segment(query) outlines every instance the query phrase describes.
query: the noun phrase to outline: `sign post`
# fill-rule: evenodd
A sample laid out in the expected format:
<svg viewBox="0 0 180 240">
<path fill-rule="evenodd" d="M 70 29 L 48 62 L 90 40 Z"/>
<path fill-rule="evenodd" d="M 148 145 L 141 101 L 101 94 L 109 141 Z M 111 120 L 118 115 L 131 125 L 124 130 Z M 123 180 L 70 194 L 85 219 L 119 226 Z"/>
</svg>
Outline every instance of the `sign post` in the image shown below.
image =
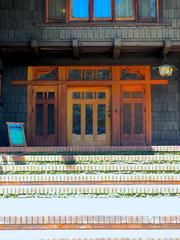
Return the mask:
<svg viewBox="0 0 180 240">
<path fill-rule="evenodd" d="M 11 147 L 26 147 L 26 142 L 24 130 L 24 126 L 23 128 L 24 123 L 12 122 L 6 122 L 8 129 L 9 142 Z"/>
</svg>

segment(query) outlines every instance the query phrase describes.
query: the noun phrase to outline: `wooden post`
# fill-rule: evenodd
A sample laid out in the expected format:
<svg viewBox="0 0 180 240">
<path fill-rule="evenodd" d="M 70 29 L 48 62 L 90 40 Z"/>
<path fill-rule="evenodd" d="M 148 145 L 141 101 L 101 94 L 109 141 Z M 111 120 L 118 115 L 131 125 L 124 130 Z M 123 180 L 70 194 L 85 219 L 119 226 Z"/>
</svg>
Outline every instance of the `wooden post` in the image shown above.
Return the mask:
<svg viewBox="0 0 180 240">
<path fill-rule="evenodd" d="M 120 85 L 116 83 L 118 83 L 120 79 L 120 74 L 119 67 L 115 67 L 117 66 L 113 67 L 112 68 L 112 82 L 113 80 L 112 87 L 111 95 L 112 97 L 112 109 L 111 107 L 112 115 L 111 113 L 112 121 L 111 119 L 112 123 L 111 125 L 112 127 L 112 145 L 115 146 L 121 145 L 120 144 Z"/>
<path fill-rule="evenodd" d="M 58 145 L 61 146 L 66 146 L 67 144 L 67 86 L 65 85 L 61 85 L 63 86 L 59 86 L 59 90 L 58 105 Z"/>
</svg>

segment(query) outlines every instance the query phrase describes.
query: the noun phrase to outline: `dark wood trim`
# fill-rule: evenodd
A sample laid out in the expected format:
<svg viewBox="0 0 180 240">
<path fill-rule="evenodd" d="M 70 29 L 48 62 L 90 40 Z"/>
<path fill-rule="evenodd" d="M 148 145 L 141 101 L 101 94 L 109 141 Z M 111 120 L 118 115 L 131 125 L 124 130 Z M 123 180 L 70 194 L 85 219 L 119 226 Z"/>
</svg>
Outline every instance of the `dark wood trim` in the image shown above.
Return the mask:
<svg viewBox="0 0 180 240">
<path fill-rule="evenodd" d="M 55 86 L 59 85 L 76 86 L 103 86 L 101 85 L 108 86 L 112 86 L 112 84 L 113 84 L 111 80 L 103 81 L 102 80 L 96 81 L 95 80 L 89 81 L 85 80 L 75 81 L 53 81 L 39 81 L 41 80 L 35 81 L 37 80 L 31 81 L 13 80 L 11 80 L 11 85 L 14 86 L 24 86 L 28 85 L 37 86 Z M 116 85 L 166 85 L 168 84 L 168 80 L 151 80 L 147 81 L 141 80 L 133 81 L 135 80 L 125 80 L 127 81 L 122 81 L 116 82 Z"/>
<path fill-rule="evenodd" d="M 66 22 L 67 24 L 70 20 L 70 0 L 66 0 Z"/>
<path fill-rule="evenodd" d="M 61 86 L 59 86 L 59 92 L 58 109 L 58 141 L 58 145 L 61 146 L 66 146 L 67 144 L 67 86 L 63 85 Z"/>
<path fill-rule="evenodd" d="M 113 67 L 112 70 L 112 79 L 114 84 L 112 86 L 111 99 L 111 119 L 112 123 L 111 124 L 112 142 L 112 146 L 116 146 L 120 145 L 120 127 L 121 123 L 120 114 L 120 93 L 121 93 L 120 89 L 120 85 L 117 85 L 116 82 L 119 82 L 120 76 L 120 72 L 118 67 Z"/>
<path fill-rule="evenodd" d="M 93 22 L 93 15 L 94 1 L 93 0 L 89 0 L 89 22 Z"/>
<path fill-rule="evenodd" d="M 163 16 L 164 3 L 163 4 L 164 1 L 163 0 L 159 0 L 159 23 L 163 23 L 164 15 Z"/>
</svg>

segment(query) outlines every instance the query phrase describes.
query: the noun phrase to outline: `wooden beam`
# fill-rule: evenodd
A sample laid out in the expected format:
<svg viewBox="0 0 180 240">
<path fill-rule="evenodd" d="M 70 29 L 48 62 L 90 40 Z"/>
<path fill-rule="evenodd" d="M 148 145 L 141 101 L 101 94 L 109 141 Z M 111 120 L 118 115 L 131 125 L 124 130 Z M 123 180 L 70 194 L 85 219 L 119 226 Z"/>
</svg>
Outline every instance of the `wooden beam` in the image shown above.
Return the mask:
<svg viewBox="0 0 180 240">
<path fill-rule="evenodd" d="M 120 39 L 114 39 L 113 54 L 113 59 L 119 59 L 121 51 L 121 48 L 122 44 Z"/>
<path fill-rule="evenodd" d="M 40 55 L 39 52 L 38 46 L 37 45 L 37 41 L 36 40 L 32 40 L 31 43 L 31 47 L 33 51 L 34 54 L 38 56 Z"/>
<path fill-rule="evenodd" d="M 74 86 L 104 86 L 111 86 L 112 84 L 121 85 L 168 85 L 168 80 L 151 80 L 147 81 L 139 80 L 125 80 L 116 81 L 114 82 L 110 80 L 104 81 L 82 81 L 48 81 L 37 80 L 33 81 L 19 80 L 11 80 L 11 85 L 14 86 L 24 86 L 28 85 L 47 86 L 61 85 Z"/>
<path fill-rule="evenodd" d="M 162 51 L 162 58 L 165 58 L 169 52 L 171 48 L 172 45 L 170 40 L 166 39 L 164 43 L 164 45 Z"/>
<path fill-rule="evenodd" d="M 26 80 L 11 80 L 10 84 L 13 86 L 25 86 L 29 84 L 30 83 Z"/>
<path fill-rule="evenodd" d="M 73 39 L 75 40 L 72 40 L 72 45 L 74 58 L 79 59 L 80 55 L 79 50 L 79 44 L 77 39 Z"/>
</svg>

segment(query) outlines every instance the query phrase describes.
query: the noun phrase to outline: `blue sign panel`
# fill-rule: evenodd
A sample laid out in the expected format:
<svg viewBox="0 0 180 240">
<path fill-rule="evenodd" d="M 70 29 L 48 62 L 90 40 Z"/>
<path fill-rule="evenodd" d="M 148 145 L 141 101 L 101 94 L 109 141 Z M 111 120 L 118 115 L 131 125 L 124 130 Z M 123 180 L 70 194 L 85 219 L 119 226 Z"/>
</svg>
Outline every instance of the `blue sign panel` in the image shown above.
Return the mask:
<svg viewBox="0 0 180 240">
<path fill-rule="evenodd" d="M 13 146 L 26 146 L 26 142 L 24 132 L 23 123 L 7 123 L 9 136 L 10 145 Z"/>
</svg>

